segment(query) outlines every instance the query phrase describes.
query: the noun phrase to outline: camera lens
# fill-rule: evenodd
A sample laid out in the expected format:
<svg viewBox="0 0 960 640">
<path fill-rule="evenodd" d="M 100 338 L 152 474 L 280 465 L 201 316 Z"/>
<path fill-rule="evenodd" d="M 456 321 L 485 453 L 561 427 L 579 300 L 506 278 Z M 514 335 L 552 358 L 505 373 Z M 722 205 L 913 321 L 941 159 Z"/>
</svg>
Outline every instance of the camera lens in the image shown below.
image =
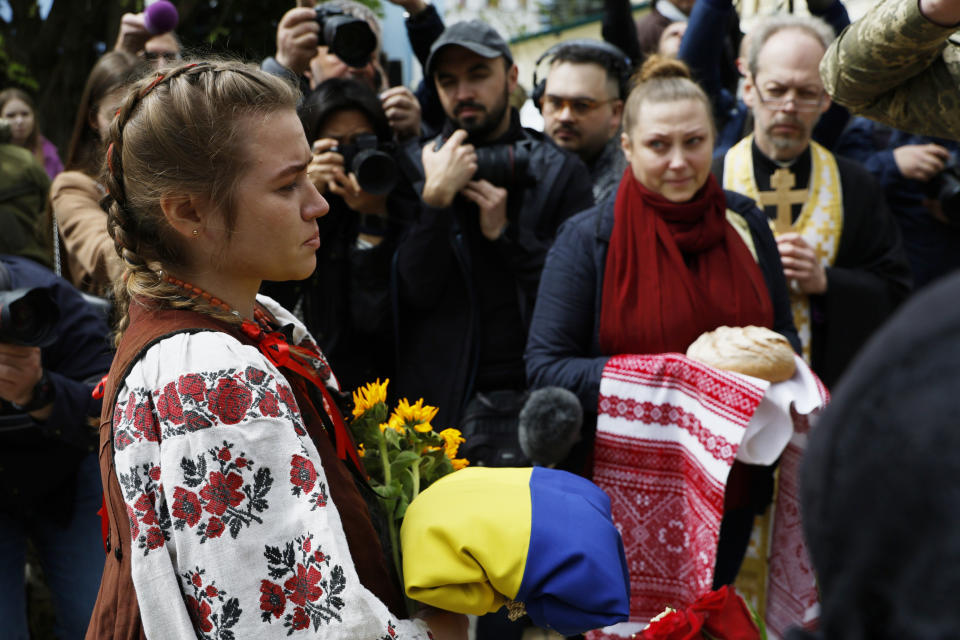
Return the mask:
<svg viewBox="0 0 960 640">
<path fill-rule="evenodd" d="M 398 181 L 398 177 L 396 163 L 390 155 L 381 151 L 367 149 L 359 152 L 353 160 L 351 168 L 356 175 L 361 188 L 368 193 L 375 195 L 384 195 L 390 192 Z"/>
<path fill-rule="evenodd" d="M 369 63 L 377 45 L 376 37 L 369 25 L 366 21 L 345 15 L 327 17 L 323 22 L 323 40 L 333 53 L 351 67 L 360 68 L 365 66 Z"/>
</svg>

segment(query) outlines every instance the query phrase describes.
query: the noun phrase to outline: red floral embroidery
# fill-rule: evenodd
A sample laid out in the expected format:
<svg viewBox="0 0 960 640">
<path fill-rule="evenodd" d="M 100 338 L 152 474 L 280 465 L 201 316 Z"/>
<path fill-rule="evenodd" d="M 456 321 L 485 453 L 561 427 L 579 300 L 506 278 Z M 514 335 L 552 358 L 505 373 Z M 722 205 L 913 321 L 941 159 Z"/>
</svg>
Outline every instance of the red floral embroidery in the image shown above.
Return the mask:
<svg viewBox="0 0 960 640">
<path fill-rule="evenodd" d="M 310 618 L 307 614 L 305 609 L 301 607 L 297 607 L 293 613 L 291 624 L 293 630 L 300 630 L 308 628 L 310 622 Z"/>
<path fill-rule="evenodd" d="M 276 390 L 280 400 L 282 402 L 295 414 L 299 413 L 299 409 L 292 392 L 288 386 L 278 383 Z"/>
<path fill-rule="evenodd" d="M 234 378 L 222 378 L 218 381 L 216 389 L 210 392 L 208 396 L 211 411 L 225 424 L 237 424 L 244 418 L 252 402 L 252 394 L 249 388 L 240 384 Z"/>
<path fill-rule="evenodd" d="M 136 407 L 134 421 L 134 428 L 146 439 L 153 442 L 159 441 L 159 432 L 158 425 L 153 413 L 151 406 L 147 403 L 143 403 Z"/>
<path fill-rule="evenodd" d="M 291 493 L 298 498 L 302 495 L 308 496 L 312 511 L 327 506 L 327 492 L 325 483 L 318 481 L 319 475 L 313 462 L 306 457 L 306 450 L 301 448 L 302 455 L 294 454 L 291 459 L 290 475 Z"/>
<path fill-rule="evenodd" d="M 188 374 L 179 377 L 177 385 L 177 389 L 182 396 L 188 396 L 197 402 L 203 402 L 206 394 L 206 388 L 202 376 L 195 374 Z"/>
<path fill-rule="evenodd" d="M 291 577 L 284 583 L 284 587 L 290 595 L 288 599 L 298 605 L 304 605 L 307 600 L 314 602 L 322 595 L 323 591 L 319 584 L 322 577 L 321 573 L 316 567 L 312 566 L 308 568 L 302 565 L 298 565 L 296 569 L 296 575 Z"/>
<path fill-rule="evenodd" d="M 179 486 L 174 490 L 173 518 L 176 530 L 195 527 L 206 513 L 212 516 L 205 522 L 200 523 L 196 530 L 202 541 L 212 538 L 219 538 L 226 530 L 234 540 L 244 526 L 249 526 L 252 522 L 263 523 L 259 515 L 269 507 L 266 497 L 273 484 L 270 468 L 259 468 L 241 451 L 235 456 L 233 451 L 234 445 L 224 440 L 221 446 L 212 447 L 195 458 L 182 458 L 179 466 L 183 473 L 184 488 Z"/>
<path fill-rule="evenodd" d="M 210 513 L 218 516 L 222 515 L 229 507 L 238 505 L 244 500 L 244 494 L 236 490 L 243 485 L 243 479 L 239 474 L 233 473 L 226 476 L 218 472 L 213 472 L 210 476 L 207 485 L 200 491 L 200 495 L 205 501 L 204 509 Z"/>
<path fill-rule="evenodd" d="M 164 389 L 163 393 L 159 395 L 156 403 L 157 413 L 161 420 L 167 420 L 175 424 L 182 424 L 184 421 L 183 408 L 179 398 L 175 383 L 170 382 Z"/>
<path fill-rule="evenodd" d="M 284 612 L 286 604 L 286 600 L 283 589 L 279 586 L 266 580 L 262 580 L 260 589 L 261 593 L 260 601 L 262 610 L 267 614 L 272 615 L 276 618 L 280 618 Z"/>
<path fill-rule="evenodd" d="M 323 624 L 334 620 L 341 621 L 340 611 L 345 605 L 342 595 L 347 585 L 341 565 L 331 565 L 329 558 L 318 549 L 311 554 L 313 534 L 307 534 L 285 544 L 283 548 L 266 545 L 264 555 L 267 560 L 269 577 L 275 580 L 286 578 L 281 587 L 275 583 L 264 579 L 261 583 L 261 619 L 266 623 L 282 616 L 289 633 L 308 628 L 311 622 L 315 631 Z M 286 605 L 289 601 L 294 607 L 292 612 L 286 613 Z M 321 571 L 324 566 L 329 571 Z"/>
<path fill-rule="evenodd" d="M 169 539 L 170 515 L 163 497 L 162 488 L 158 483 L 159 469 L 156 465 L 145 463 L 130 469 L 127 473 L 119 472 L 117 477 L 123 493 L 130 525 L 132 539 L 145 554 L 160 547 Z"/>
<path fill-rule="evenodd" d="M 210 580 L 205 587 L 202 575 L 206 572 L 199 567 L 194 571 L 188 571 L 182 574 L 185 604 L 198 637 L 204 640 L 235 640 L 235 634 L 232 629 L 239 621 L 242 613 L 238 598 L 228 598 L 226 592 L 216 587 L 215 580 Z"/>
<path fill-rule="evenodd" d="M 154 507 L 155 503 L 155 498 L 153 494 L 141 494 L 141 495 L 134 504 L 134 509 L 144 513 L 140 520 L 146 524 L 154 524 L 158 521 Z"/>
<path fill-rule="evenodd" d="M 260 402 L 258 406 L 259 411 L 265 416 L 270 417 L 276 417 L 280 415 L 280 409 L 277 397 L 273 392 L 268 391 Z"/>
<path fill-rule="evenodd" d="M 193 622 L 195 627 L 205 632 L 209 632 L 214 628 L 209 618 L 212 610 L 209 604 L 205 601 L 200 603 L 194 598 L 188 596 L 186 600 L 189 613 Z"/>
<path fill-rule="evenodd" d="M 256 385 L 261 384 L 266 377 L 266 372 L 251 366 L 246 368 L 245 375 L 248 381 Z"/>
<path fill-rule="evenodd" d="M 172 512 L 173 516 L 186 522 L 187 526 L 194 527 L 200 521 L 202 510 L 199 499 L 195 493 L 181 487 L 176 487 L 174 494 L 174 502 Z"/>
<path fill-rule="evenodd" d="M 162 531 L 157 527 L 151 527 L 146 533 L 146 544 L 149 549 L 156 549 L 163 545 L 165 541 L 165 537 Z"/>
<path fill-rule="evenodd" d="M 205 534 L 207 538 L 217 538 L 222 534 L 225 529 L 223 522 L 220 518 L 215 517 L 211 517 L 207 524 Z"/>
<path fill-rule="evenodd" d="M 306 493 L 310 493 L 312 491 L 317 478 L 317 474 L 314 466 L 310 460 L 299 455 L 294 454 L 291 461 L 290 482 L 296 487 L 293 491 L 294 495 L 300 495 L 299 489 Z"/>
</svg>

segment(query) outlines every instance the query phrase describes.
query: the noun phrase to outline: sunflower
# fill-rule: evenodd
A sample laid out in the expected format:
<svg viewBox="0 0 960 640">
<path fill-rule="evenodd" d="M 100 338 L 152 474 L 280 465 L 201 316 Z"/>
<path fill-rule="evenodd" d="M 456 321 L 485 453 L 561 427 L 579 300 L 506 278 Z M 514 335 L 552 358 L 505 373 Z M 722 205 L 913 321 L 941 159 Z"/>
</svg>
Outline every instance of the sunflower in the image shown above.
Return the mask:
<svg viewBox="0 0 960 640">
<path fill-rule="evenodd" d="M 466 459 L 460 458 L 462 459 L 451 459 L 452 464 L 454 471 L 459 470 L 469 465 L 469 461 Z"/>
<path fill-rule="evenodd" d="M 411 405 L 406 398 L 400 400 L 395 411 L 390 418 L 390 425 L 396 429 L 395 424 L 406 426 L 411 426 L 417 431 L 421 433 L 430 433 L 433 429 L 431 422 L 438 412 L 438 408 L 423 404 L 422 398 L 412 405 Z"/>
<path fill-rule="evenodd" d="M 454 460 L 460 444 L 464 443 L 466 441 L 459 430 L 452 428 L 448 428 L 441 431 L 438 435 L 443 439 L 445 452 L 449 459 Z"/>
<path fill-rule="evenodd" d="M 353 394 L 354 407 L 353 412 L 353 417 L 359 417 L 379 403 L 386 403 L 386 389 L 390 379 L 386 379 L 381 385 L 379 378 L 374 383 L 370 383 L 357 389 Z"/>
</svg>

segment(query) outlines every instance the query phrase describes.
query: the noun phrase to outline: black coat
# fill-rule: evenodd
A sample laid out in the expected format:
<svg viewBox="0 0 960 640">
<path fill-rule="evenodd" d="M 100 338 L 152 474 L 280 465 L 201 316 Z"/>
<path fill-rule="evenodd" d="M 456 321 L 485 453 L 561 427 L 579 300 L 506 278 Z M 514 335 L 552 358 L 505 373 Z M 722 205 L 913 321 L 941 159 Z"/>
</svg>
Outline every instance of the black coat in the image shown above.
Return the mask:
<svg viewBox="0 0 960 640">
<path fill-rule="evenodd" d="M 488 241 L 510 275 L 503 285 L 513 290 L 525 328 L 529 323 L 544 261 L 561 222 L 593 204 L 591 180 L 582 160 L 556 147 L 540 133 L 521 128 L 515 110 L 509 132 L 496 143 L 524 147 L 530 154 L 524 185 L 508 187 L 508 225 L 501 238 L 491 242 L 481 236 L 476 205 L 459 195 L 449 207 L 440 210 L 422 204 L 420 214 L 399 245 L 395 259 L 393 285 L 395 304 L 398 310 L 398 358 L 396 391 L 412 400 L 423 397 L 427 403 L 441 408 L 435 424 L 446 426 L 455 425 L 472 393 L 480 356 L 482 322 L 478 304 L 476 278 L 473 246 Z M 423 179 L 419 147 L 410 146 L 410 156 L 420 171 L 416 187 L 421 188 Z"/>
</svg>

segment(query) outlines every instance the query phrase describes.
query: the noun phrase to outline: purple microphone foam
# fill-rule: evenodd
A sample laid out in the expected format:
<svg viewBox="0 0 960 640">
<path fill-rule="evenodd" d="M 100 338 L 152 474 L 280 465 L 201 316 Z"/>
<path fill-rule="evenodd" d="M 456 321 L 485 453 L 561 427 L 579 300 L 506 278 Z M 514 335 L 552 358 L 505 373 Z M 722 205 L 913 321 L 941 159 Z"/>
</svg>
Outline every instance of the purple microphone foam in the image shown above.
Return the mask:
<svg viewBox="0 0 960 640">
<path fill-rule="evenodd" d="M 153 34 L 159 34 L 172 31 L 178 25 L 178 13 L 176 8 L 172 3 L 167 0 L 157 0 L 146 7 L 144 18 L 145 25 L 148 31 Z"/>
</svg>

